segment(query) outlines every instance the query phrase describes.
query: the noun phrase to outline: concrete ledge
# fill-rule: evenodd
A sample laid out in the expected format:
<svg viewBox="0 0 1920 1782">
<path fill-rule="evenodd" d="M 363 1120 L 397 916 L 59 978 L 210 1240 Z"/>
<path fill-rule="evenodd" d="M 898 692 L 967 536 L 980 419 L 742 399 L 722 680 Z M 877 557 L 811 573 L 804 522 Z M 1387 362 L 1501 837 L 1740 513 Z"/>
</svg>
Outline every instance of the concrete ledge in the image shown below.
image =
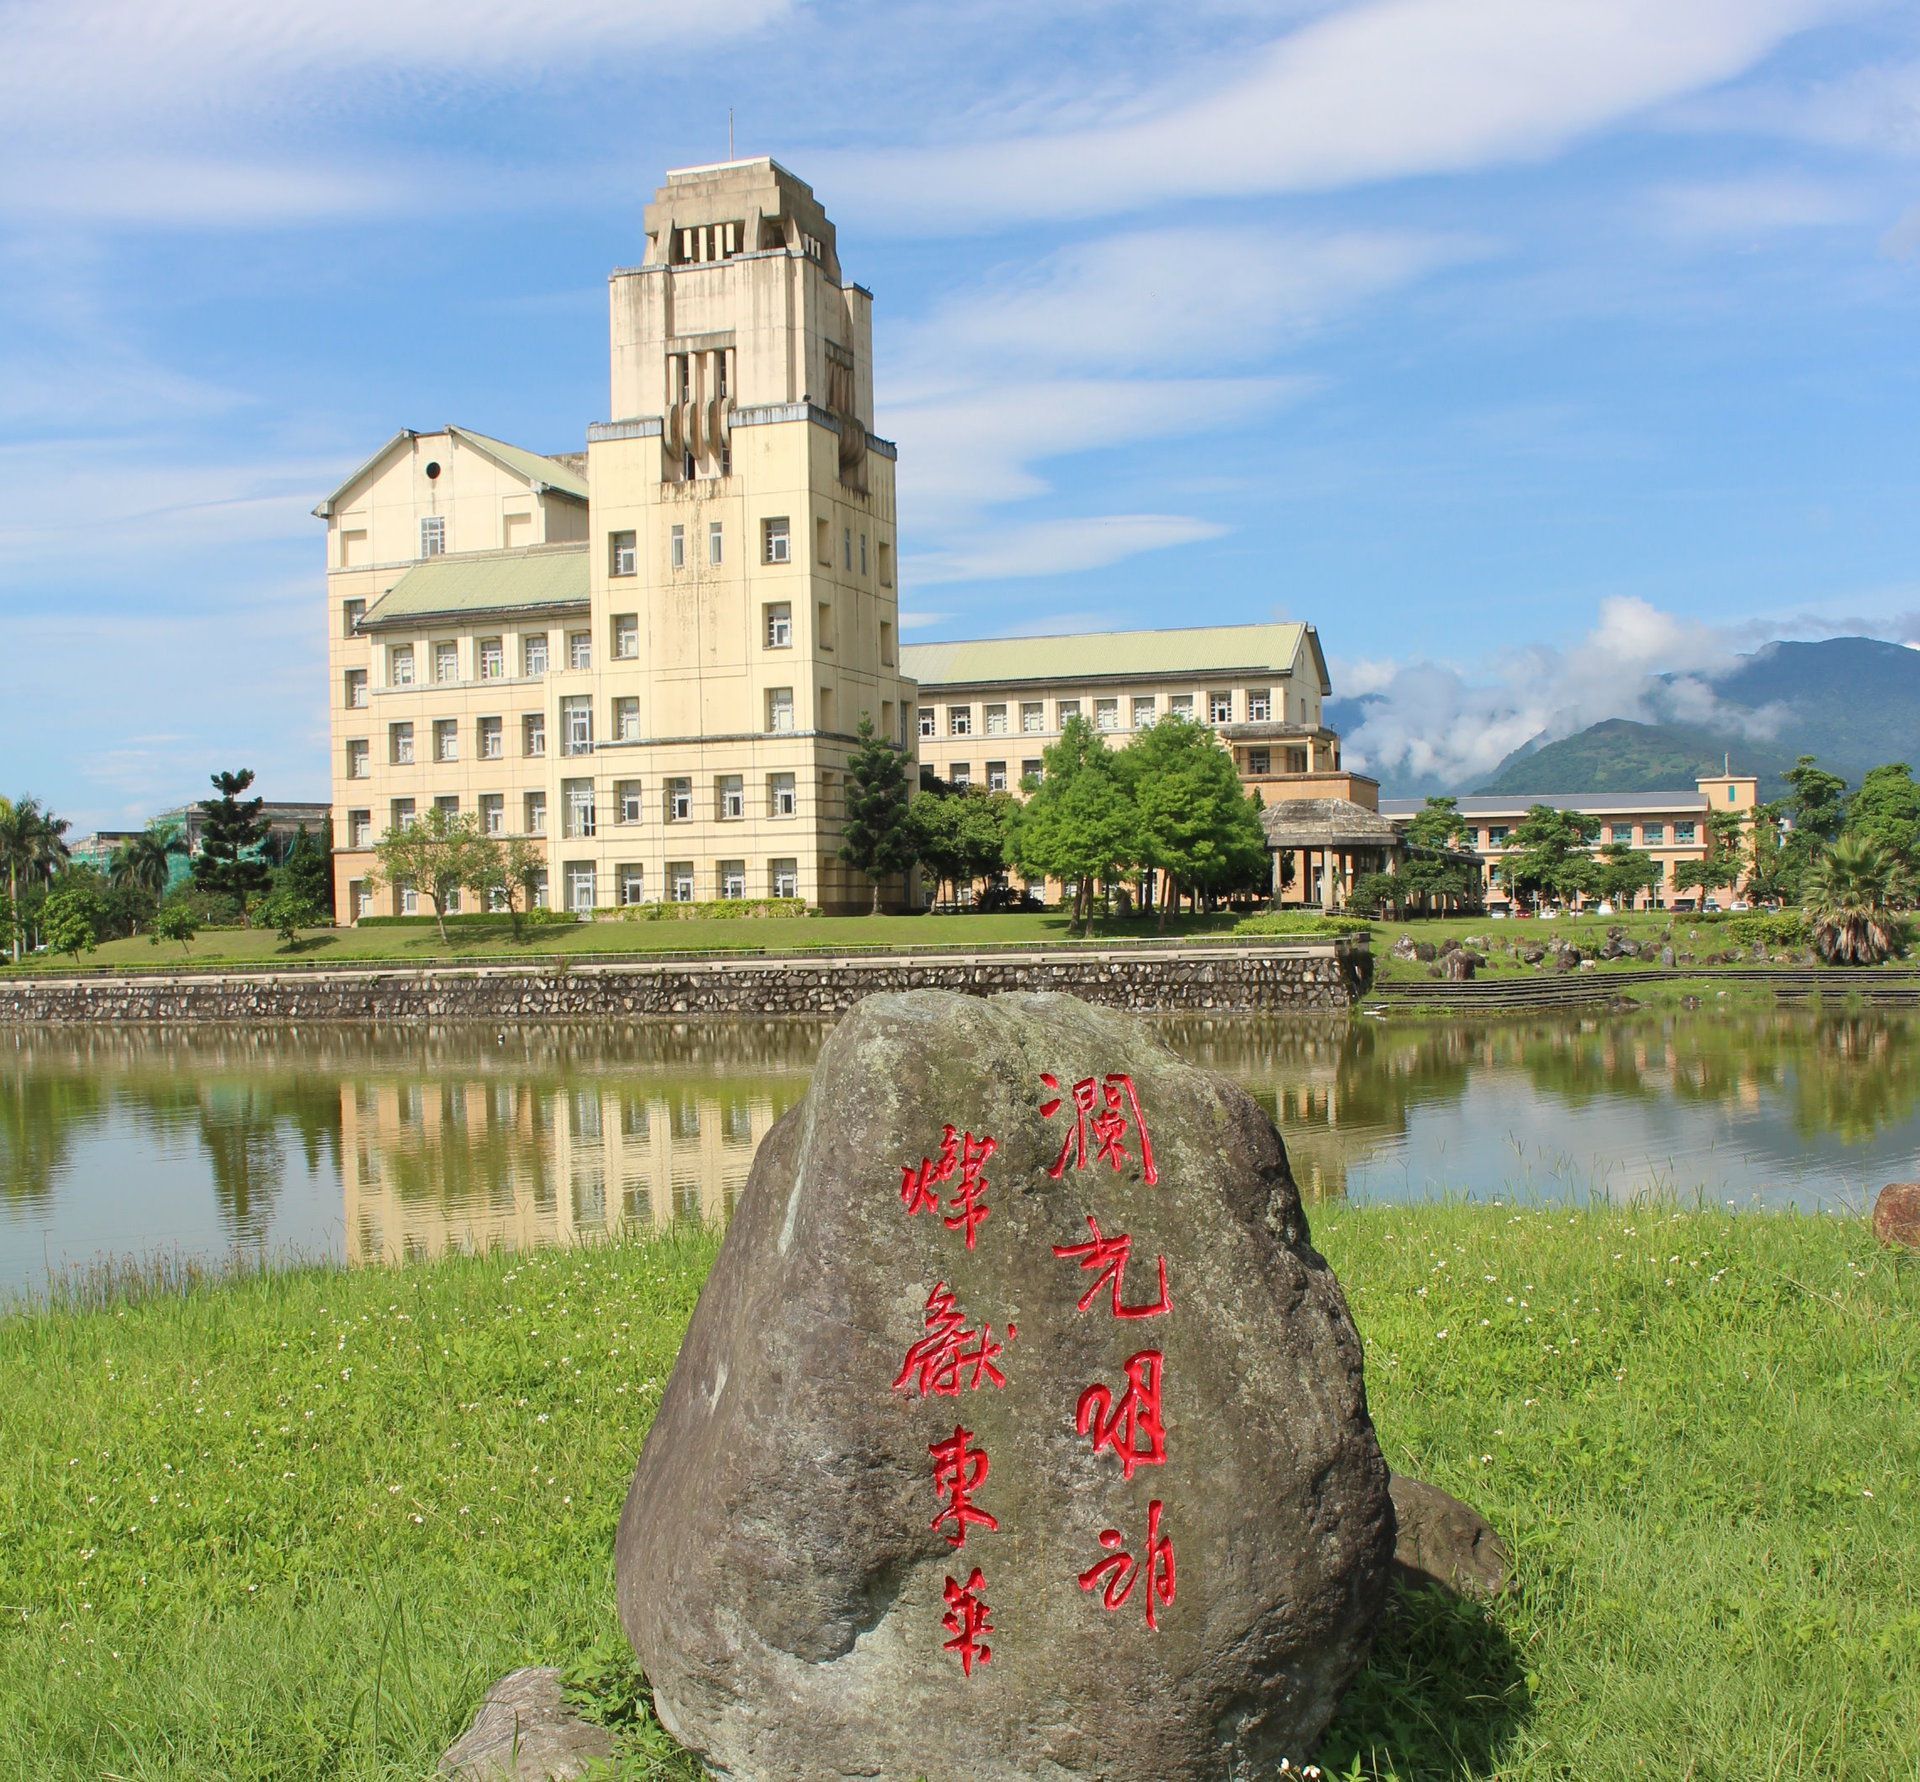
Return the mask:
<svg viewBox="0 0 1920 1782">
<path fill-rule="evenodd" d="M 1015 955 L 765 956 L 685 961 L 383 968 L 0 979 L 0 1023 L 473 1020 L 504 1021 L 608 1017 L 836 1015 L 876 992 L 935 987 L 982 995 L 1011 991 L 1059 991 L 1135 1012 L 1196 1011 L 1261 1013 L 1347 1010 L 1371 981 L 1371 959 L 1365 940 L 1343 939 L 1258 948 L 1075 948 Z"/>
</svg>

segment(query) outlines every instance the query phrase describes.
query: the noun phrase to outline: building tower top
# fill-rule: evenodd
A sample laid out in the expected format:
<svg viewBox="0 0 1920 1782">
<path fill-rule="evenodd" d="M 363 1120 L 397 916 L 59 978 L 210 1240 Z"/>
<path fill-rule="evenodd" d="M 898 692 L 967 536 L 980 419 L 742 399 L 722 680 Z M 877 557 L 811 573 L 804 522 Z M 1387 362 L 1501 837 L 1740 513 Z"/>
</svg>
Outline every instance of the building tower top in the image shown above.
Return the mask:
<svg viewBox="0 0 1920 1782">
<path fill-rule="evenodd" d="M 819 263 L 836 283 L 840 278 L 835 229 L 807 184 L 768 156 L 671 171 L 645 212 L 646 267 L 698 265 L 764 252 L 800 254 Z"/>
</svg>

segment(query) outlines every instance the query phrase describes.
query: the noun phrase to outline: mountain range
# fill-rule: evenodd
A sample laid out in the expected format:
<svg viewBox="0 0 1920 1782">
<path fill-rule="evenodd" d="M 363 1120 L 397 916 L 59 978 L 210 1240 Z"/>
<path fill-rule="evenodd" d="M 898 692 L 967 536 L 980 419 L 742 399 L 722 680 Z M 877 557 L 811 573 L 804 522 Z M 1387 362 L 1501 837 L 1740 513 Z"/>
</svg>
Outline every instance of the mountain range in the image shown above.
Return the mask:
<svg viewBox="0 0 1920 1782">
<path fill-rule="evenodd" d="M 1536 739 L 1516 750 L 1480 785 L 1442 788 L 1411 784 L 1382 787 L 1389 795 L 1416 796 L 1435 790 L 1505 794 L 1636 792 L 1686 787 L 1730 761 L 1734 771 L 1757 774 L 1762 798 L 1778 797 L 1784 789 L 1783 774 L 1805 753 L 1856 785 L 1867 769 L 1893 760 L 1920 764 L 1920 651 L 1865 636 L 1769 644 L 1710 682 L 1720 706 L 1744 715 L 1721 724 L 1695 725 L 1612 718 L 1557 740 Z M 1327 704 L 1327 722 L 1338 730 L 1364 720 L 1365 701 L 1335 701 Z"/>
</svg>

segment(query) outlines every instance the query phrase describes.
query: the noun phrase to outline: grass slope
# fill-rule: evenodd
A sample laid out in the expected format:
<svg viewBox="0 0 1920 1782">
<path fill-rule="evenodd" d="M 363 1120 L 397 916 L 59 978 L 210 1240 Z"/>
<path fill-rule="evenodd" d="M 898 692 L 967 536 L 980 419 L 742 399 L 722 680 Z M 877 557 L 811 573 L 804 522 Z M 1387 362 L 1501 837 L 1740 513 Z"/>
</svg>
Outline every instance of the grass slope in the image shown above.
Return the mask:
<svg viewBox="0 0 1920 1782">
<path fill-rule="evenodd" d="M 652 1243 L 511 1258 L 455 1259 L 396 1272 L 296 1272 L 192 1293 L 0 1320 L 0 1517 L 10 1534 L 0 1566 L 0 1774 L 50 1778 L 421 1778 L 493 1677 L 520 1663 L 585 1661 L 605 1680 L 616 1652 L 611 1543 L 629 1472 L 714 1248 L 710 1234 L 678 1231 Z M 1880 1252 L 1853 1222 L 1674 1212 L 1327 1208 L 1315 1234 L 1345 1280 L 1367 1348 L 1370 1396 L 1390 1463 L 1478 1502 L 1515 1545 L 1524 1588 L 1493 1610 L 1425 1596 L 1398 1607 L 1322 1758 L 1338 1774 L 1374 1778 L 1890 1777 L 1920 1774 L 1920 1550 L 1912 1496 L 1920 1445 L 1912 1388 L 1920 1267 Z M 635 1757 L 624 1773 L 688 1776 L 681 1760 Z"/>
</svg>

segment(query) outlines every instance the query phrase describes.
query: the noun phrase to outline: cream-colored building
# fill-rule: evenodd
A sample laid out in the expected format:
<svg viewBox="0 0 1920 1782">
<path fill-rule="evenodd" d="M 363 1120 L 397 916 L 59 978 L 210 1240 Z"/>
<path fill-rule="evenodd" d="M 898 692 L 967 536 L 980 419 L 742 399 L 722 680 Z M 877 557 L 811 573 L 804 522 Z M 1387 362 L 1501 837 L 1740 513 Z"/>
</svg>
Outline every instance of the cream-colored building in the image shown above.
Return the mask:
<svg viewBox="0 0 1920 1782">
<path fill-rule="evenodd" d="M 871 293 L 842 279 L 834 229 L 807 186 L 770 159 L 672 172 L 645 213 L 645 261 L 610 277 L 611 420 L 589 426 L 586 453 L 545 457 L 460 428 L 398 434 L 315 511 L 326 520 L 337 908 L 345 918 L 414 908 L 405 888 L 371 889 L 374 841 L 435 806 L 475 816 L 491 835 L 536 837 L 548 857 L 547 901 L 581 912 L 633 902 L 796 897 L 832 910 L 868 906 L 867 882 L 838 861 L 847 767 L 862 716 L 911 756 L 910 688 L 899 665 L 893 447 L 873 435 Z"/>
<path fill-rule="evenodd" d="M 1232 752 L 1243 782 L 1266 790 L 1323 780 L 1339 768 L 1339 738 L 1322 724 L 1321 703 L 1331 690 L 1316 631 L 1312 625 L 1288 622 L 910 645 L 903 652 L 904 671 L 919 684 L 915 726 L 921 763 L 944 781 L 1017 791 L 1073 716 L 1083 717 L 1113 746 L 1123 746 L 1163 715 L 1179 714 L 1213 726 Z"/>
</svg>

